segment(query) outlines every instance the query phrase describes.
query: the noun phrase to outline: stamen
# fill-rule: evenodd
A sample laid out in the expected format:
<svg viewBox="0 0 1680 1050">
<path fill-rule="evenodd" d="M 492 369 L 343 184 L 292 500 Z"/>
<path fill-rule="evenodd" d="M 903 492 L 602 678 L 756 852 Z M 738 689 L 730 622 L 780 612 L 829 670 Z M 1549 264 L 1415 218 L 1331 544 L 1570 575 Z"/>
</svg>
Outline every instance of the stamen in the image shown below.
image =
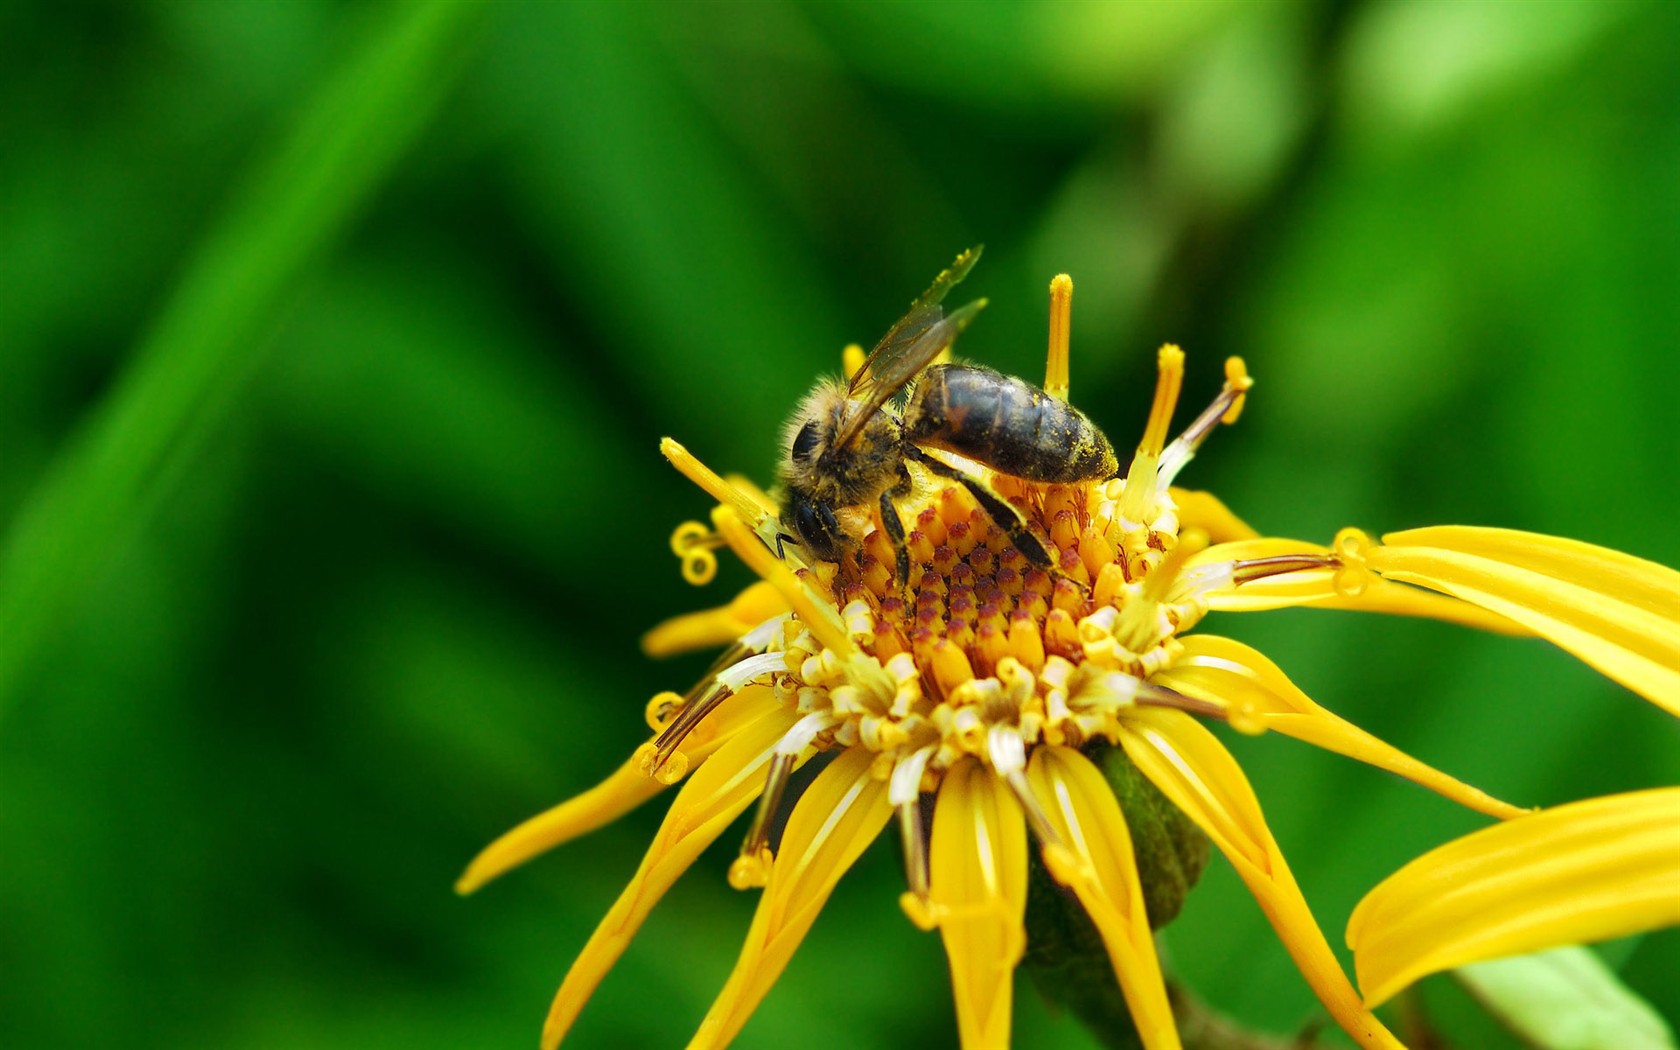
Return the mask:
<svg viewBox="0 0 1680 1050">
<path fill-rule="evenodd" d="M 1166 435 L 1182 384 L 1184 354 L 1176 345 L 1167 344 L 1158 352 L 1158 379 L 1154 400 L 1143 438 L 1131 463 L 1120 502 L 1120 513 L 1123 519 L 1138 525 L 1146 525 L 1156 517 L 1158 488 L 1157 472 Z"/>
<path fill-rule="evenodd" d="M 1221 423 L 1228 424 L 1236 422 L 1245 401 L 1246 393 L 1253 384 L 1240 357 L 1227 358 L 1226 369 L 1227 379 L 1221 392 L 1184 432 L 1167 448 L 1160 458 L 1158 470 L 1159 485 L 1170 486 L 1175 478 L 1194 456 L 1196 451 L 1211 432 Z"/>
<path fill-rule="evenodd" d="M 786 658 L 782 652 L 770 652 L 739 659 L 726 667 L 716 668 L 687 694 L 675 718 L 656 738 L 652 751 L 644 756 L 642 770 L 645 775 L 657 777 L 666 783 L 672 783 L 686 772 L 686 762 L 674 775 L 667 765 L 687 737 L 720 703 L 755 678 L 784 670 Z M 762 625 L 731 649 L 732 653 L 743 649 L 748 641 L 779 622 L 774 620 Z"/>
<path fill-rule="evenodd" d="M 1370 582 L 1370 571 L 1366 564 L 1367 555 L 1372 545 L 1369 536 L 1357 528 L 1347 527 L 1338 532 L 1333 542 L 1333 548 L 1337 553 L 1338 568 L 1331 584 L 1338 594 L 1350 598 L 1363 594 Z"/>
<path fill-rule="evenodd" d="M 645 718 L 650 729 L 656 731 L 663 731 L 672 717 L 684 707 L 688 701 L 682 695 L 669 691 L 663 691 L 651 698 L 645 709 Z"/>
<path fill-rule="evenodd" d="M 1246 366 L 1242 358 L 1235 356 L 1227 358 L 1225 365 L 1226 377 L 1226 384 L 1239 389 L 1239 394 L 1220 422 L 1227 425 L 1234 424 L 1238 419 L 1245 405 L 1245 392 L 1252 387 L 1253 381 L 1246 371 Z"/>
<path fill-rule="evenodd" d="M 753 820 L 741 849 L 741 853 L 728 869 L 728 880 L 732 887 L 738 890 L 761 887 L 767 883 L 773 858 L 767 844 L 770 824 L 779 806 L 797 759 L 795 755 L 782 754 L 778 752 L 769 764 L 765 788 L 760 796 Z"/>
<path fill-rule="evenodd" d="M 1273 576 L 1302 571 L 1339 568 L 1341 563 L 1337 558 L 1327 555 L 1292 554 L 1253 559 L 1240 559 L 1232 562 L 1232 581 L 1237 585 Z"/>
<path fill-rule="evenodd" d="M 900 898 L 901 908 L 918 928 L 928 931 L 936 927 L 937 919 L 930 897 L 927 838 L 922 819 L 919 800 L 897 805 L 897 814 L 905 861 L 907 891 Z"/>
<path fill-rule="evenodd" d="M 650 751 L 643 756 L 641 770 L 644 775 L 657 778 L 666 783 L 673 783 L 686 773 L 687 763 L 685 758 L 679 765 L 672 761 L 682 743 L 707 715 L 733 692 L 713 680 L 697 698 L 683 705 L 672 722 L 656 738 Z"/>
<path fill-rule="evenodd" d="M 1069 389 L 1069 344 L 1073 282 L 1068 274 L 1059 274 L 1050 282 L 1049 341 L 1044 391 L 1063 402 L 1067 400 Z"/>
<path fill-rule="evenodd" d="M 867 358 L 864 350 L 859 344 L 853 343 L 843 348 L 842 354 L 843 374 L 848 381 L 854 378 L 863 366 Z"/>
<path fill-rule="evenodd" d="M 785 653 L 778 651 L 764 653 L 746 658 L 718 672 L 715 677 L 717 683 L 733 693 L 758 677 L 787 670 L 787 657 Z"/>
<path fill-rule="evenodd" d="M 674 531 L 670 540 L 671 551 L 682 561 L 682 575 L 687 582 L 699 586 L 709 583 L 715 576 L 717 569 L 717 559 L 714 552 L 716 548 L 723 545 L 723 539 L 700 522 L 690 521 L 681 524 Z"/>
<path fill-rule="evenodd" d="M 749 496 L 704 465 L 679 443 L 668 437 L 661 440 L 661 452 L 682 474 L 722 504 L 733 507 L 742 521 L 749 522 L 755 531 L 766 515 L 757 503 Z"/>
<path fill-rule="evenodd" d="M 800 756 L 811 747 L 819 734 L 844 720 L 829 712 L 821 711 L 806 715 L 793 725 L 777 743 L 766 776 L 766 783 L 738 858 L 732 863 L 728 873 L 730 884 L 738 890 L 763 886 L 767 883 L 773 859 L 768 843 L 770 827 Z"/>
<path fill-rule="evenodd" d="M 1139 682 L 1134 699 L 1136 705 L 1173 709 L 1208 718 L 1224 719 L 1227 715 L 1228 706 L 1191 697 L 1165 687 L 1146 682 Z"/>
<path fill-rule="evenodd" d="M 1033 792 L 1025 774 L 1026 764 L 1025 742 L 1017 728 L 1003 724 L 993 724 L 987 733 L 987 756 L 994 770 L 1004 781 L 1019 802 L 1029 826 L 1042 845 L 1060 847 L 1060 837 Z"/>
<path fill-rule="evenodd" d="M 1159 456 L 1162 452 L 1166 436 L 1182 385 L 1184 353 L 1175 344 L 1165 344 L 1158 353 L 1158 380 L 1154 398 L 1143 438 L 1138 448 L 1139 455 Z"/>
</svg>

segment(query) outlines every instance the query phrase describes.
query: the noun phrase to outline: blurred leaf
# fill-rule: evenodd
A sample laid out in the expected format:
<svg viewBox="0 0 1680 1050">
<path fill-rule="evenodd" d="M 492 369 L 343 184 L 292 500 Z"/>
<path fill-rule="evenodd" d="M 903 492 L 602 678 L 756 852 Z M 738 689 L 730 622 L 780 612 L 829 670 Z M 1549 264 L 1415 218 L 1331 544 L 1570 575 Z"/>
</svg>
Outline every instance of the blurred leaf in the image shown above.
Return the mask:
<svg viewBox="0 0 1680 1050">
<path fill-rule="evenodd" d="M 1565 947 L 1539 953 L 1479 963 L 1456 970 L 1453 975 L 1492 1012 L 1534 1046 L 1546 1050 L 1674 1050 L 1673 1032 L 1651 1006 L 1621 983 L 1592 950 L 1582 947 Z"/>
<path fill-rule="evenodd" d="M 463 35 L 486 7 L 457 0 L 420 0 L 392 7 L 307 104 L 281 150 L 258 167 L 216 231 L 204 245 L 117 385 L 54 463 L 12 525 L 0 557 L 0 712 L 4 711 L 26 662 L 84 597 L 110 559 L 182 470 L 218 414 L 226 410 L 252 365 L 282 296 L 299 274 L 327 248 L 421 130 L 460 61 Z"/>
<path fill-rule="evenodd" d="M 1346 116 L 1356 120 L 1367 144 L 1392 149 L 1395 138 L 1450 125 L 1492 96 L 1524 86 L 1573 60 L 1603 31 L 1640 8 L 1633 0 L 1557 3 L 1538 9 L 1490 0 L 1470 0 L 1456 3 L 1383 3 L 1367 5 L 1346 49 Z"/>
</svg>

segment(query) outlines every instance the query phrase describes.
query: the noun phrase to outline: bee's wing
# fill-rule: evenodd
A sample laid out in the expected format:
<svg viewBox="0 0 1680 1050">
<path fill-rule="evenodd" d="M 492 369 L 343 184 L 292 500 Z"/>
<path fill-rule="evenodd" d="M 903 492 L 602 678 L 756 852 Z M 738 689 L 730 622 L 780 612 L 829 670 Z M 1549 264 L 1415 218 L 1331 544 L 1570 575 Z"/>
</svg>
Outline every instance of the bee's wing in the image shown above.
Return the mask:
<svg viewBox="0 0 1680 1050">
<path fill-rule="evenodd" d="M 913 303 L 909 311 L 886 333 L 854 376 L 848 390 L 848 398 L 865 402 L 861 410 L 853 413 L 830 447 L 845 447 L 884 404 L 949 347 L 987 301 L 974 301 L 946 315 L 940 304 L 950 289 L 967 275 L 982 251 L 979 246 L 961 253 L 950 268 L 941 273 L 927 291 Z"/>
</svg>

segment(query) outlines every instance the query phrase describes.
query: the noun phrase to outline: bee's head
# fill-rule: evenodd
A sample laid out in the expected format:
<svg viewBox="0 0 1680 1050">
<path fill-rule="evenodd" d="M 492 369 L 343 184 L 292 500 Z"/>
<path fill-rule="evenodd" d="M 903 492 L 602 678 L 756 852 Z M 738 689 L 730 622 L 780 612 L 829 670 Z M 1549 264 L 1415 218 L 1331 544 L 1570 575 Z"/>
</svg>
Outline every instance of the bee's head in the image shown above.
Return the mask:
<svg viewBox="0 0 1680 1050">
<path fill-rule="evenodd" d="M 832 380 L 826 380 L 813 389 L 788 420 L 783 432 L 782 455 L 778 470 L 785 485 L 828 494 L 824 479 L 831 471 L 829 461 L 832 442 L 846 417 L 848 406 L 844 387 Z"/>
<path fill-rule="evenodd" d="M 807 419 L 796 431 L 789 443 L 789 457 L 792 463 L 799 466 L 809 466 L 813 461 L 822 442 L 821 428 L 823 424 L 818 419 Z"/>
<path fill-rule="evenodd" d="M 848 545 L 847 538 L 833 506 L 820 500 L 806 490 L 790 486 L 785 501 L 784 526 L 790 526 L 803 547 L 812 555 L 823 560 L 837 560 Z"/>
</svg>

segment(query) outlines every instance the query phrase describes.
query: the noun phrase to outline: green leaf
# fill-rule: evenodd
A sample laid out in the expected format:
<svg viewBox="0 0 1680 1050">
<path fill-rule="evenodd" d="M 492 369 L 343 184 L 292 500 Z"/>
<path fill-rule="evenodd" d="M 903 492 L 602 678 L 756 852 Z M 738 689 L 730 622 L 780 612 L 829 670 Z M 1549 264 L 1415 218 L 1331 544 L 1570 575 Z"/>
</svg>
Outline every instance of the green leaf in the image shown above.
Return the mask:
<svg viewBox="0 0 1680 1050">
<path fill-rule="evenodd" d="M 1673 1032 L 1653 1008 L 1627 988 L 1591 949 L 1575 946 L 1474 964 L 1454 971 L 1455 978 L 1494 1015 L 1530 1044 L 1545 1050 L 1675 1050 Z"/>
</svg>

